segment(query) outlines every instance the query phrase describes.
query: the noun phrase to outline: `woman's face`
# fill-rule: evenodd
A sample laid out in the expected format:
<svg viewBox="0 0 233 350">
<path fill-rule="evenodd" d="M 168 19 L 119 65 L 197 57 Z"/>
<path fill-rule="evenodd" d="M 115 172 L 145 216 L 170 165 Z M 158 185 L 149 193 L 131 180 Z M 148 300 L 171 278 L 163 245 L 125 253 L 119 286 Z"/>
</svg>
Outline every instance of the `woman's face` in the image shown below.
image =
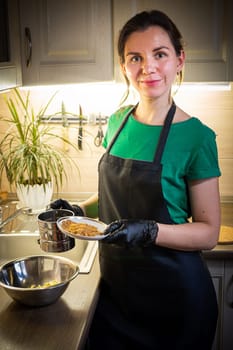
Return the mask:
<svg viewBox="0 0 233 350">
<path fill-rule="evenodd" d="M 162 95 L 170 95 L 171 87 L 178 72 L 182 69 L 184 62 L 184 52 L 178 57 L 168 35 L 164 29 L 158 26 L 152 26 L 144 31 L 138 31 L 131 34 L 127 40 L 125 45 L 124 56 L 125 61 L 122 65 L 123 72 L 127 77 L 130 82 L 136 89 L 139 93 L 141 97 L 154 98 L 160 97 Z"/>
</svg>

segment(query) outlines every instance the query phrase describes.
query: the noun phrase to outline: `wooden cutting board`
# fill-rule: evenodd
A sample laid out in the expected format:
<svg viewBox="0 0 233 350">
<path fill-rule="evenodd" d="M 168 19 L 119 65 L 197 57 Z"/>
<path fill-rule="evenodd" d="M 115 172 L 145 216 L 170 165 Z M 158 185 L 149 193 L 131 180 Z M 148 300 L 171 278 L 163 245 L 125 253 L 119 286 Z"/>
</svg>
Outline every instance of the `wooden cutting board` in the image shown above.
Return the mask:
<svg viewBox="0 0 233 350">
<path fill-rule="evenodd" d="M 221 226 L 219 238 L 218 243 L 221 244 L 233 244 L 233 226 L 223 226 L 225 225 Z"/>
</svg>

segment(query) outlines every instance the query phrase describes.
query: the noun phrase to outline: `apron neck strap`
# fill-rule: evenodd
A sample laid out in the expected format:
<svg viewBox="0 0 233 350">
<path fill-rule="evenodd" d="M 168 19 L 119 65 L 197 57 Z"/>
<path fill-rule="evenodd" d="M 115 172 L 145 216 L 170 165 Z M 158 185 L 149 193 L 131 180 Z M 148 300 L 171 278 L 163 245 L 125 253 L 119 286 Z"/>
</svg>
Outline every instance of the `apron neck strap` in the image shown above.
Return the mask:
<svg viewBox="0 0 233 350">
<path fill-rule="evenodd" d="M 158 144 L 154 158 L 154 163 L 156 164 L 160 164 L 161 162 L 162 155 L 164 150 L 167 138 L 173 118 L 175 114 L 176 108 L 174 101 L 173 101 L 171 106 L 168 112 L 162 129 L 158 143 Z"/>
<path fill-rule="evenodd" d="M 133 111 L 136 108 L 137 104 L 136 105 L 131 107 L 129 111 L 128 111 L 121 124 L 116 133 L 112 139 L 106 150 L 106 153 L 109 153 L 111 148 L 112 148 L 112 146 L 120 133 L 127 121 L 130 115 Z"/>
<path fill-rule="evenodd" d="M 162 156 L 163 151 L 166 143 L 167 138 L 173 118 L 176 110 L 176 106 L 174 102 L 174 100 L 168 112 L 161 132 L 158 144 L 154 158 L 154 163 L 159 164 L 160 164 Z M 129 116 L 137 106 L 137 105 L 131 108 L 128 112 L 122 123 L 110 143 L 106 150 L 107 153 L 109 153 L 112 146 L 129 118 Z"/>
</svg>

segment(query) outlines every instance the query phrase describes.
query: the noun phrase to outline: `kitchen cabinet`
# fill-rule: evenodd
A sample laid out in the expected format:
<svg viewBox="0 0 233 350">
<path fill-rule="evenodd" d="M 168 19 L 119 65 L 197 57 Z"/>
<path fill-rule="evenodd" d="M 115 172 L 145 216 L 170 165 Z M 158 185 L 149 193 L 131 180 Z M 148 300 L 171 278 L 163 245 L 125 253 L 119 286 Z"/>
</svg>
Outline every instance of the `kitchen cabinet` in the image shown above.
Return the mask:
<svg viewBox="0 0 233 350">
<path fill-rule="evenodd" d="M 20 0 L 20 6 L 21 37 L 23 85 L 60 84 L 105 81 L 113 79 L 112 35 L 112 11 L 110 0 L 102 0 L 98 2 L 94 0 L 69 0 L 65 1 L 59 0 L 40 0 L 36 1 L 26 0 Z"/>
<path fill-rule="evenodd" d="M 18 0 L 1 0 L 0 3 L 0 90 L 3 90 L 21 85 L 22 81 L 21 71 L 20 50 L 20 44 L 18 12 Z"/>
<path fill-rule="evenodd" d="M 233 80 L 233 69 L 232 65 L 233 57 L 233 44 L 232 40 L 233 34 L 233 23 L 232 19 L 233 9 L 233 2 L 230 0 L 193 0 L 189 1 L 183 0 L 131 0 L 127 1 L 121 0 L 114 0 L 114 18 L 115 48 L 119 30 L 126 21 L 132 16 L 138 12 L 145 10 L 156 9 L 163 11 L 173 20 L 180 30 L 185 41 L 184 45 L 186 54 L 186 62 L 184 74 L 184 82 L 220 82 Z M 118 66 L 116 49 L 115 52 L 115 75 L 117 80 L 121 80 L 121 75 Z"/>
<path fill-rule="evenodd" d="M 233 319 L 233 260 L 229 261 L 225 261 L 225 273 L 224 277 L 225 293 L 224 306 L 223 304 L 224 309 L 223 320 L 223 350 L 229 350 L 233 348 L 233 333 L 232 329 Z"/>
<path fill-rule="evenodd" d="M 212 277 L 216 292 L 219 308 L 219 316 L 215 339 L 215 341 L 212 350 L 232 350 L 233 346 L 233 334 L 232 330 L 233 318 L 233 259 L 207 259 L 207 263 Z"/>
</svg>

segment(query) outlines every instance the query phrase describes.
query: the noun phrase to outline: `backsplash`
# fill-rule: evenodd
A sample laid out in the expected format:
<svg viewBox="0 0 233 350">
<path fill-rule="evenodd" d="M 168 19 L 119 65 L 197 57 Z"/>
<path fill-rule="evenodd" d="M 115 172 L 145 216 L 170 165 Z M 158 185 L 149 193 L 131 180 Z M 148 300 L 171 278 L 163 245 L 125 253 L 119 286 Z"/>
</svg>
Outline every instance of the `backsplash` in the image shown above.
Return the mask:
<svg viewBox="0 0 233 350">
<path fill-rule="evenodd" d="M 68 180 L 63 186 L 57 197 L 64 197 L 72 199 L 80 198 L 80 194 L 85 193 L 92 193 L 98 190 L 98 162 L 104 151 L 102 147 L 97 147 L 94 143 L 94 139 L 98 132 L 98 124 L 92 124 L 95 118 L 100 116 L 107 117 L 117 109 L 121 98 L 125 90 L 125 86 L 121 84 L 109 83 L 103 83 L 99 84 L 83 84 L 60 87 L 58 86 L 34 87 L 30 89 L 33 103 L 38 108 L 47 101 L 52 94 L 57 91 L 56 95 L 48 113 L 55 113 L 61 109 L 61 103 L 64 103 L 67 111 L 75 114 L 79 114 L 79 103 L 82 107 L 84 116 L 88 119 L 84 126 L 84 130 L 83 149 L 78 154 L 66 148 L 66 152 L 72 152 L 72 156 L 80 170 L 79 174 L 75 171 L 70 171 Z M 174 98 L 176 103 L 188 113 L 199 118 L 204 123 L 211 127 L 217 133 L 217 140 L 219 156 L 219 161 L 222 174 L 220 178 L 220 192 L 223 201 L 233 201 L 233 183 L 232 179 L 233 159 L 233 140 L 232 136 L 233 126 L 233 83 L 230 83 L 230 89 L 208 89 L 208 87 L 197 88 L 188 86 L 183 86 L 177 93 Z M 67 128 L 63 128 L 61 124 L 54 123 L 54 132 L 65 132 L 73 142 L 77 143 L 78 137 L 78 124 L 69 124 Z M 7 115 L 7 111 L 3 97 L 4 94 L 0 94 L 0 115 Z M 14 193 L 14 189 L 10 189 L 7 181 L 3 179 L 1 191 L 8 191 Z M 131 99 L 126 103 L 134 103 L 137 99 L 132 95 Z M 6 127 L 2 121 L 0 121 L 1 133 Z M 103 132 L 106 132 L 106 123 L 102 123 Z"/>
</svg>

